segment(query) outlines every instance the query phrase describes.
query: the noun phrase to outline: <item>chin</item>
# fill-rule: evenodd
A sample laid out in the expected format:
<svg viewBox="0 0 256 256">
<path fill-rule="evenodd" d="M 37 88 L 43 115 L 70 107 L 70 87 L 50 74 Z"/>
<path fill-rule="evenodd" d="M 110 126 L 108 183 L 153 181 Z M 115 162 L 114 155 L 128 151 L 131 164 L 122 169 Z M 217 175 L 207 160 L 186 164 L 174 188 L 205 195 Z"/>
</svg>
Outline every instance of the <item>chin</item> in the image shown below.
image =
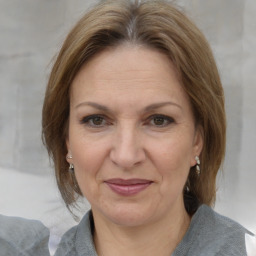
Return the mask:
<svg viewBox="0 0 256 256">
<path fill-rule="evenodd" d="M 147 223 L 148 221 L 148 220 L 147 216 L 135 213 L 124 212 L 126 213 L 122 213 L 110 216 L 109 217 L 110 220 L 117 225 L 125 227 L 136 227 L 141 226 Z"/>
<path fill-rule="evenodd" d="M 135 207 L 130 205 L 126 206 L 122 205 L 123 206 L 118 206 L 114 207 L 111 209 L 102 209 L 100 214 L 104 215 L 104 219 L 113 223 L 117 225 L 122 226 L 131 227 L 140 226 L 147 223 L 153 216 L 152 215 L 152 210 L 148 209 L 142 209 L 142 207 Z"/>
</svg>

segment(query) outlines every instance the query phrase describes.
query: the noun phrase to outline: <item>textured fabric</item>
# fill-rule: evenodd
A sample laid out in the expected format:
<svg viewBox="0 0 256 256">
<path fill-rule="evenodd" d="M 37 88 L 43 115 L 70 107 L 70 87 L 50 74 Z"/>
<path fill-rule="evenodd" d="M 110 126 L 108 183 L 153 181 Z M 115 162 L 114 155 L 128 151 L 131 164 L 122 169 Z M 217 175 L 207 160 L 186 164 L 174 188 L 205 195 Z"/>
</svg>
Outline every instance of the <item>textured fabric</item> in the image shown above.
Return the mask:
<svg viewBox="0 0 256 256">
<path fill-rule="evenodd" d="M 189 228 L 183 239 L 174 252 L 172 256 L 246 256 L 245 238 L 245 234 L 253 235 L 239 224 L 226 217 L 220 215 L 215 212 L 210 208 L 208 206 L 202 205 L 193 217 Z"/>
<path fill-rule="evenodd" d="M 41 222 L 32 220 L 27 220 L 22 218 L 14 217 L 9 217 L 0 215 L 0 256 L 48 256 L 50 255 L 48 247 L 49 235 L 49 231 Z"/>
<path fill-rule="evenodd" d="M 64 234 L 61 241 L 55 254 L 55 256 L 97 256 L 93 241 L 92 232 L 91 233 L 92 227 L 91 229 L 92 218 L 91 211 L 90 211 L 86 213 L 86 214 L 78 225 L 72 228 Z"/>
<path fill-rule="evenodd" d="M 183 239 L 177 247 L 172 255 L 173 256 L 246 256 L 245 239 L 245 234 L 253 235 L 250 232 L 237 223 L 216 213 L 209 206 L 202 205 L 194 215 L 189 228 Z M 91 212 L 88 212 L 79 224 L 68 231 L 63 237 L 55 256 L 96 256 L 97 254 L 93 242 L 91 228 L 92 223 L 91 216 Z"/>
</svg>

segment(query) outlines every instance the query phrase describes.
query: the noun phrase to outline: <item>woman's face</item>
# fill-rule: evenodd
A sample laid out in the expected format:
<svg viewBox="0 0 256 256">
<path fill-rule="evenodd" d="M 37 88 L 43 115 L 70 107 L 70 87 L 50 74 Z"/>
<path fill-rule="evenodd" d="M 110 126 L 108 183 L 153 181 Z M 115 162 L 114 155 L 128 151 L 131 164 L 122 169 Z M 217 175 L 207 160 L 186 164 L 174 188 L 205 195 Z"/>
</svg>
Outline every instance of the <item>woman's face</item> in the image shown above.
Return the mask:
<svg viewBox="0 0 256 256">
<path fill-rule="evenodd" d="M 141 225 L 180 214 L 184 211 L 183 190 L 190 168 L 196 164 L 195 156 L 200 154 L 202 143 L 201 133 L 195 127 L 192 111 L 188 98 L 180 83 L 174 67 L 165 55 L 155 50 L 137 46 L 124 45 L 113 49 L 106 50 L 96 56 L 84 66 L 76 76 L 71 86 L 69 131 L 67 142 L 67 148 L 73 158 L 67 160 L 74 165 L 75 175 L 83 195 L 87 198 L 91 205 L 94 216 L 120 225 L 129 226 Z"/>
</svg>

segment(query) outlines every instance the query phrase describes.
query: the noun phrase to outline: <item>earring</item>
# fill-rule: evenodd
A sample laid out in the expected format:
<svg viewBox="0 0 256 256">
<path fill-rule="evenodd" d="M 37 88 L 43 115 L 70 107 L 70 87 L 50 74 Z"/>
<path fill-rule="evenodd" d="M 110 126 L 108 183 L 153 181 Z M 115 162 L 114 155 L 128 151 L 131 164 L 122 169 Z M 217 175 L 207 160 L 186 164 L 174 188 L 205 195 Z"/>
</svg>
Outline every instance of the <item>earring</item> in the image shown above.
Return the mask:
<svg viewBox="0 0 256 256">
<path fill-rule="evenodd" d="M 68 170 L 70 173 L 74 173 L 74 166 L 71 162 Z"/>
<path fill-rule="evenodd" d="M 67 158 L 68 159 L 72 159 L 72 155 L 67 155 L 66 159 Z"/>
<path fill-rule="evenodd" d="M 199 177 L 201 173 L 200 166 L 200 160 L 198 156 L 195 157 L 196 163 L 196 172 Z"/>
<path fill-rule="evenodd" d="M 187 193 L 190 192 L 190 183 L 189 178 L 186 183 L 185 189 Z"/>
</svg>

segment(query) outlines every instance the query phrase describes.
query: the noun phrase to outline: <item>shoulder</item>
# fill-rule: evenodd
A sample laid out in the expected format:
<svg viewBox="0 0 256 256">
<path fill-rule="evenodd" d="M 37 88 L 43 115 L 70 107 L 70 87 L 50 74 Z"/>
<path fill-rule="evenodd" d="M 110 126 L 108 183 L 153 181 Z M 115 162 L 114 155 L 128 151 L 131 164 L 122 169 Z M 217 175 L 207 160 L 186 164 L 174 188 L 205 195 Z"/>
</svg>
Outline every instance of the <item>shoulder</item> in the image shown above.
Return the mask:
<svg viewBox="0 0 256 256">
<path fill-rule="evenodd" d="M 12 217 L 0 215 L 0 249 L 0 256 L 4 256 L 13 255 L 11 256 L 20 255 L 43 255 L 45 256 L 50 255 L 48 247 L 49 237 L 49 231 L 40 221 L 34 220 L 30 220 L 18 217 Z"/>
<path fill-rule="evenodd" d="M 248 235 L 254 235 L 251 233 L 238 223 L 232 220 L 217 213 L 209 207 L 205 205 L 202 205 L 195 214 L 192 219 L 190 227 L 188 231 L 183 240 L 179 246 L 177 251 L 181 251 L 185 250 L 186 254 L 177 253 L 173 255 L 198 255 L 196 256 L 203 255 L 213 256 L 216 255 L 228 255 L 232 256 L 241 255 L 246 255 L 245 236 Z"/>
<path fill-rule="evenodd" d="M 220 214 L 216 212 L 211 208 L 205 205 L 202 205 L 199 209 L 197 218 L 201 218 L 202 219 L 202 223 L 205 227 L 212 228 L 211 233 L 215 235 L 216 235 L 220 232 L 223 233 L 224 231 L 227 236 L 238 236 L 242 234 L 243 235 L 247 233 L 250 234 L 250 232 L 241 225 L 233 220 Z"/>
<path fill-rule="evenodd" d="M 76 253 L 75 238 L 76 240 L 78 226 L 74 226 L 65 233 L 62 238 L 55 253 L 55 256 L 63 256 L 67 255 L 71 256 L 73 255 L 77 255 Z"/>
<path fill-rule="evenodd" d="M 71 256 L 84 255 L 88 255 L 92 256 L 97 254 L 96 253 L 93 241 L 92 232 L 92 216 L 90 211 L 85 214 L 85 215 L 78 225 L 73 227 L 64 234 L 62 238 L 55 254 L 55 256 Z"/>
</svg>

